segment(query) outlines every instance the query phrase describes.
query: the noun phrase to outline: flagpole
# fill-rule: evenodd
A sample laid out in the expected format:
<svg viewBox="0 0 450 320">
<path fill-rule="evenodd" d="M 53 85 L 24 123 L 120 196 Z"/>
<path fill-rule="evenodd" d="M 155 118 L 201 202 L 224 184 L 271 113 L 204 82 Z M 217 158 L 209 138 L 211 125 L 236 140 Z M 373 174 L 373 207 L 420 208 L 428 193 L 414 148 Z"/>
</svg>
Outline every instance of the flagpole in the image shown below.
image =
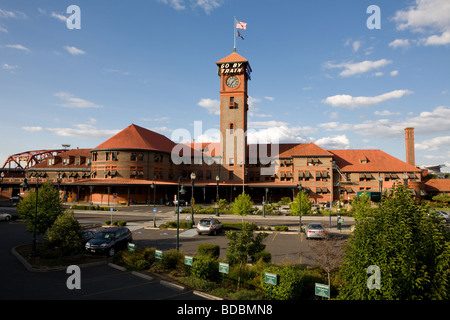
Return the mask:
<svg viewBox="0 0 450 320">
<path fill-rule="evenodd" d="M 234 17 L 233 35 L 234 41 L 234 45 L 233 52 L 236 52 L 236 17 Z"/>
</svg>

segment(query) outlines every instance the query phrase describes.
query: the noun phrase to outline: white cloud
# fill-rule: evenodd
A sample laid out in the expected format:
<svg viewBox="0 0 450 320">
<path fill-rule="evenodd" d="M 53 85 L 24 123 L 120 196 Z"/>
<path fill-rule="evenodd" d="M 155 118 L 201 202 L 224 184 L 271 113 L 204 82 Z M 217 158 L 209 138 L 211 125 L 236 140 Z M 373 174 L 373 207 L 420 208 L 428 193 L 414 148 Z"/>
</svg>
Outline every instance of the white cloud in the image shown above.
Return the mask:
<svg viewBox="0 0 450 320">
<path fill-rule="evenodd" d="M 428 46 L 429 45 L 443 45 L 450 44 L 450 30 L 448 30 L 444 32 L 439 36 L 440 35 L 432 35 L 425 39 L 424 44 Z"/>
<path fill-rule="evenodd" d="M 400 115 L 400 113 L 398 112 L 392 112 L 388 110 L 385 110 L 381 111 L 375 111 L 374 114 L 378 116 L 385 116 Z"/>
<path fill-rule="evenodd" d="M 450 136 L 442 136 L 440 137 L 436 137 L 432 139 L 424 141 L 420 143 L 415 143 L 415 148 L 418 150 L 432 151 L 436 151 L 445 149 L 449 150 L 448 149 L 450 145 Z"/>
<path fill-rule="evenodd" d="M 203 98 L 196 104 L 199 106 L 205 108 L 208 112 L 210 114 L 220 115 L 220 101 L 215 99 Z"/>
<path fill-rule="evenodd" d="M 8 19 L 9 18 L 14 18 L 23 19 L 27 18 L 26 14 L 23 13 L 18 11 L 9 11 L 1 9 L 0 10 L 0 18 Z"/>
<path fill-rule="evenodd" d="M 251 129 L 247 130 L 247 137 L 248 143 L 252 144 L 259 143 L 289 143 L 287 142 L 296 143 L 308 142 L 312 139 L 303 137 L 312 132 L 316 132 L 316 129 L 309 127 L 289 127 L 286 125 L 280 125 L 278 126 L 274 126 L 259 130 Z"/>
<path fill-rule="evenodd" d="M 220 7 L 222 5 L 223 1 L 219 0 L 197 0 L 193 3 L 195 3 L 195 5 L 200 7 L 204 10 L 206 14 L 208 14 L 215 9 Z"/>
<path fill-rule="evenodd" d="M 176 10 L 183 10 L 187 7 L 184 4 L 184 0 L 158 0 L 158 2 L 160 2 L 164 4 L 169 5 Z"/>
<path fill-rule="evenodd" d="M 22 45 L 18 44 L 14 44 L 16 45 L 5 45 L 5 47 L 19 50 L 27 52 L 30 52 L 31 50 L 27 48 Z"/>
<path fill-rule="evenodd" d="M 88 108 L 103 108 L 103 106 L 94 103 L 80 98 L 74 97 L 73 94 L 65 92 L 60 92 L 53 95 L 57 97 L 64 101 L 66 103 L 60 104 L 58 105 L 60 106 L 70 108 L 79 108 L 83 109 Z"/>
<path fill-rule="evenodd" d="M 63 48 L 71 54 L 74 55 L 84 55 L 85 53 L 86 52 L 73 46 L 66 46 Z"/>
<path fill-rule="evenodd" d="M 263 98 L 270 101 L 274 101 L 274 97 L 266 96 Z"/>
<path fill-rule="evenodd" d="M 379 138 L 398 138 L 403 136 L 404 128 L 409 127 L 414 127 L 416 135 L 446 135 L 450 130 L 450 107 L 440 106 L 433 109 L 435 110 L 422 112 L 418 116 L 412 117 L 412 116 L 403 120 L 384 119 L 374 120 L 369 120 L 356 124 L 333 122 L 323 123 L 319 124 L 318 127 L 328 131 L 352 131 L 365 136 L 373 136 Z"/>
<path fill-rule="evenodd" d="M 366 107 L 384 102 L 391 99 L 396 99 L 412 93 L 412 91 L 406 90 L 395 90 L 390 92 L 376 96 L 372 97 L 368 97 L 364 96 L 354 97 L 350 95 L 337 95 L 326 98 L 323 102 L 331 105 L 335 107 L 342 107 L 350 109 L 353 109 L 361 107 Z"/>
<path fill-rule="evenodd" d="M 210 14 L 213 10 L 218 8 L 223 4 L 223 0 L 192 0 L 188 3 L 190 3 L 192 8 L 199 7 L 203 10 L 204 10 L 206 14 Z M 156 0 L 159 2 L 170 6 L 177 11 L 186 9 L 186 5 L 184 0 Z"/>
<path fill-rule="evenodd" d="M 248 126 L 250 128 L 264 128 L 280 126 L 287 126 L 288 123 L 287 122 L 272 120 L 268 121 L 249 121 Z"/>
<path fill-rule="evenodd" d="M 360 62 L 355 63 L 351 62 L 345 62 L 338 64 L 334 64 L 330 62 L 325 62 L 324 67 L 328 69 L 333 68 L 344 69 L 340 74 L 340 76 L 344 77 L 356 75 L 360 74 L 365 73 L 374 69 L 380 68 L 393 62 L 390 60 L 385 59 L 381 59 L 376 61 L 367 60 Z"/>
<path fill-rule="evenodd" d="M 389 46 L 393 48 L 405 47 L 409 47 L 410 43 L 411 42 L 407 39 L 395 39 L 395 40 L 389 43 Z"/>
<path fill-rule="evenodd" d="M 354 41 L 352 44 L 353 51 L 356 52 L 358 51 L 361 45 L 361 42 L 357 41 Z"/>
<path fill-rule="evenodd" d="M 390 72 L 390 75 L 393 76 L 397 76 L 399 72 L 397 71 L 399 70 L 394 70 Z"/>
<path fill-rule="evenodd" d="M 62 22 L 67 22 L 67 17 L 63 15 L 53 12 L 51 13 L 51 17 L 52 17 Z"/>
<path fill-rule="evenodd" d="M 346 135 L 338 135 L 336 136 L 326 137 L 318 139 L 319 140 L 314 141 L 314 143 L 325 149 L 347 149 L 351 146 L 349 140 Z"/>
<path fill-rule="evenodd" d="M 121 131 L 119 130 L 99 129 L 91 124 L 77 124 L 70 128 L 59 128 L 31 127 L 25 126 L 21 128 L 24 130 L 30 132 L 49 132 L 54 134 L 58 136 L 68 137 L 83 138 L 102 138 L 111 137 Z"/>
<path fill-rule="evenodd" d="M 1 25 L 0 26 L 0 32 L 8 33 L 8 30 L 4 27 Z"/>
<path fill-rule="evenodd" d="M 411 6 L 404 10 L 397 11 L 393 19 L 397 24 L 397 29 L 402 30 L 406 30 L 408 29 L 414 32 L 427 33 L 432 33 L 432 35 L 422 39 L 416 43 L 418 44 L 431 45 L 445 45 L 450 43 L 450 2 L 447 0 L 416 0 L 415 5 Z"/>
<path fill-rule="evenodd" d="M 3 69 L 6 70 L 13 71 L 13 70 L 18 68 L 18 66 L 16 65 L 11 65 L 4 63 L 2 66 Z"/>
</svg>

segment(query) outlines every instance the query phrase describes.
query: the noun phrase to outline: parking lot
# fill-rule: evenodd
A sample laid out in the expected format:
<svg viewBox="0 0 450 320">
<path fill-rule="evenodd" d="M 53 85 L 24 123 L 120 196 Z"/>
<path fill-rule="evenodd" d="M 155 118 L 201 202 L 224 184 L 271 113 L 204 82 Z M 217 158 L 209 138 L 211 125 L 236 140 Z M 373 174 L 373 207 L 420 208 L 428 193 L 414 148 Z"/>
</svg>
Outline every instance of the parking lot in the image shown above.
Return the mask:
<svg viewBox="0 0 450 320">
<path fill-rule="evenodd" d="M 290 230 L 285 232 L 277 231 L 264 231 L 269 234 L 263 242 L 266 246 L 266 250 L 272 254 L 272 262 L 277 263 L 287 262 L 305 264 L 314 264 L 311 260 L 306 259 L 302 253 L 310 253 L 309 245 L 304 233 L 298 234 L 299 217 L 291 216 L 246 216 L 242 218 L 235 215 L 219 215 L 218 219 L 222 222 L 252 222 L 260 226 L 270 226 L 274 230 L 274 226 L 279 225 L 287 226 Z M 127 221 L 127 227 L 133 231 L 134 242 L 138 248 L 153 247 L 164 251 L 176 248 L 176 239 L 177 233 L 176 229 L 167 229 L 153 228 L 153 214 L 152 209 L 145 206 L 133 206 L 113 213 L 113 220 L 119 221 L 123 220 Z M 195 255 L 198 245 L 204 243 L 218 244 L 220 248 L 220 259 L 225 259 L 228 242 L 224 232 L 220 232 L 215 236 L 204 234 L 198 235 L 195 228 L 187 230 L 179 229 L 179 247 L 182 252 L 188 255 Z M 110 219 L 109 213 L 90 212 L 76 211 L 76 216 L 80 223 L 100 223 Z M 168 221 L 175 221 L 177 217 L 173 211 L 173 207 L 160 206 L 155 217 L 157 226 Z M 353 223 L 353 218 L 345 218 L 345 222 L 341 231 L 337 230 L 336 217 L 332 217 L 332 225 L 331 232 L 346 238 Z M 323 216 L 317 217 L 307 216 L 302 218 L 302 224 L 306 225 L 310 222 L 321 222 L 328 232 L 329 230 L 329 217 Z M 180 216 L 180 221 L 189 220 L 191 215 L 183 212 Z M 206 215 L 195 215 L 194 220 L 197 224 L 200 219 L 210 217 Z"/>
</svg>

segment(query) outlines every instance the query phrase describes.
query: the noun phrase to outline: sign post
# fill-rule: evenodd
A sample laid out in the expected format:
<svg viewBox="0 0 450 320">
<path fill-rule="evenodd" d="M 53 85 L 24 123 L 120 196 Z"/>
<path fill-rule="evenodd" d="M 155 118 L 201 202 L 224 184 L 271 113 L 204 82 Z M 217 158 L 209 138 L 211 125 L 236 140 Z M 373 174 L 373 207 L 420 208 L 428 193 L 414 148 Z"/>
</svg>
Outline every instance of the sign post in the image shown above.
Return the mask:
<svg viewBox="0 0 450 320">
<path fill-rule="evenodd" d="M 159 260 L 158 265 L 159 266 L 161 262 L 162 256 L 162 251 L 160 250 L 155 250 L 155 258 Z"/>
<path fill-rule="evenodd" d="M 136 246 L 134 243 L 128 243 L 128 249 L 129 251 L 134 253 Z"/>
<path fill-rule="evenodd" d="M 272 297 L 272 292 L 273 286 L 278 284 L 278 278 L 277 274 L 269 273 L 266 272 L 265 275 L 265 283 L 270 285 L 270 294 Z"/>
<path fill-rule="evenodd" d="M 320 284 L 319 283 L 315 283 L 315 295 L 321 296 L 323 300 L 323 298 L 330 298 L 330 290 L 328 285 Z"/>
<path fill-rule="evenodd" d="M 219 272 L 222 273 L 222 289 L 224 286 L 224 280 L 225 274 L 228 274 L 229 272 L 229 265 L 228 263 L 224 263 L 220 262 L 219 265 Z"/>
<path fill-rule="evenodd" d="M 190 275 L 190 267 L 192 267 L 193 263 L 193 257 L 189 256 L 185 256 L 184 260 L 184 264 L 188 266 L 188 278 Z"/>
</svg>

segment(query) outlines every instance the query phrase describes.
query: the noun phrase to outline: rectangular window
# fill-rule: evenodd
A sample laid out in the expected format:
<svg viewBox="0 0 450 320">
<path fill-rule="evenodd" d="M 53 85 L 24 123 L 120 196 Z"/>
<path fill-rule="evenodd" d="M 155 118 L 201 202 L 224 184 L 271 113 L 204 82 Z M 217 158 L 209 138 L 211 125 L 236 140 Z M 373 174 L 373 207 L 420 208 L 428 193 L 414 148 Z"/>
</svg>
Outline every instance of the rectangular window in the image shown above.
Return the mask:
<svg viewBox="0 0 450 320">
<path fill-rule="evenodd" d="M 228 176 L 229 180 L 234 180 L 234 171 L 229 171 L 229 178 Z"/>
<path fill-rule="evenodd" d="M 134 152 L 132 152 L 130 157 L 130 161 L 136 161 L 136 153 Z"/>
</svg>

